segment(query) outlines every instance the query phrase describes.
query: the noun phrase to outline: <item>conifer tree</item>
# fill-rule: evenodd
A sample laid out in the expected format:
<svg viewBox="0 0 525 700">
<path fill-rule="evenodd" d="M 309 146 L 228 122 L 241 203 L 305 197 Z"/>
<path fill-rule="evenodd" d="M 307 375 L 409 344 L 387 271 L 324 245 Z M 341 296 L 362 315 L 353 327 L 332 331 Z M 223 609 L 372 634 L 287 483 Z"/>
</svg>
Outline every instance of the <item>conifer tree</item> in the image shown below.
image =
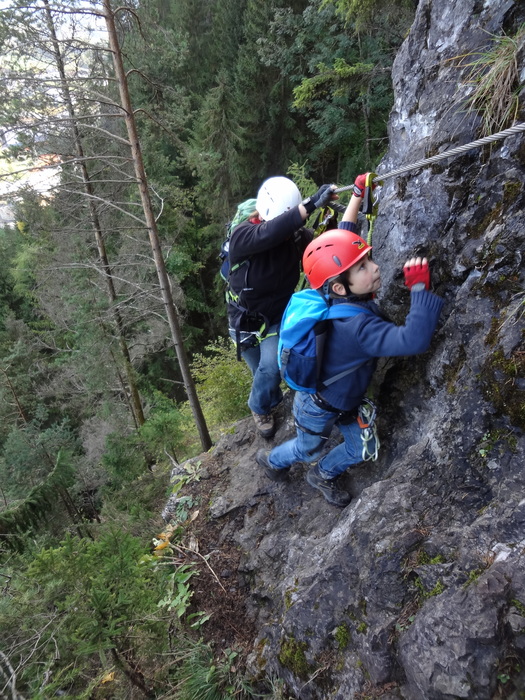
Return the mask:
<svg viewBox="0 0 525 700">
<path fill-rule="evenodd" d="M 245 16 L 243 43 L 235 69 L 235 87 L 238 106 L 238 113 L 242 115 L 242 124 L 245 128 L 245 139 L 240 177 L 247 183 L 251 183 L 251 192 L 268 176 L 283 173 L 289 160 L 288 149 L 294 139 L 290 138 L 293 122 L 288 113 L 288 106 L 291 90 L 286 77 L 282 75 L 276 66 L 265 66 L 260 59 L 258 48 L 260 39 L 265 36 L 272 21 L 279 3 L 275 0 L 265 3 L 261 3 L 254 0 L 247 0 Z"/>
<path fill-rule="evenodd" d="M 108 223 L 107 212 L 112 211 L 131 220 L 148 231 L 155 265 L 159 271 L 159 281 L 162 298 L 185 387 L 190 401 L 203 447 L 207 450 L 211 443 L 202 415 L 189 369 L 178 318 L 158 236 L 156 219 L 149 193 L 142 160 L 138 165 L 133 161 L 141 158 L 137 128 L 130 104 L 127 110 L 114 101 L 110 90 L 102 94 L 104 79 L 109 86 L 114 79 L 107 71 L 103 54 L 95 54 L 98 66 L 103 68 L 98 89 L 93 81 L 93 76 L 76 76 L 75 89 L 85 104 L 105 105 L 103 109 L 84 113 L 77 111 L 71 98 L 70 80 L 63 69 L 57 81 L 52 75 L 49 83 L 58 83 L 65 98 L 68 111 L 67 123 L 75 125 L 71 142 L 73 153 L 62 159 L 63 168 L 68 163 L 80 165 L 84 199 L 92 203 L 99 203 L 105 211 L 106 227 Z M 114 278 L 108 259 L 102 228 L 96 220 L 97 207 L 91 206 L 91 226 L 95 228 L 98 252 L 102 262 L 102 273 L 108 283 L 109 295 L 118 331 L 124 331 L 119 307 L 115 304 L 116 296 L 111 288 Z M 109 144 L 104 153 L 88 154 L 85 149 L 85 141 L 82 135 L 85 128 L 94 130 L 97 135 L 109 137 Z M 62 182 L 59 191 L 75 197 L 75 210 L 80 218 L 82 207 L 79 188 L 74 182 L 74 171 L 71 183 Z M 51 38 L 52 47 L 44 49 L 58 61 L 59 73 L 64 64 L 56 33 Z M 127 131 L 133 130 L 133 144 L 119 134 L 114 121 L 116 117 L 123 117 L 128 122 Z M 132 390 L 134 411 L 137 423 L 143 422 L 138 393 Z M 57 127 L 63 119 L 53 116 L 49 121 L 54 127 L 57 136 L 64 132 Z M 97 163 L 98 174 L 95 179 L 87 170 L 87 162 Z M 141 206 L 144 217 L 131 213 L 131 207 Z M 51 7 L 47 4 L 47 28 L 50 29 Z M 118 197 L 119 185 L 121 194 L 129 201 L 121 204 Z M 132 193 L 132 186 L 138 187 L 140 195 L 138 199 Z M 121 343 L 121 349 L 124 353 L 126 367 L 130 370 L 130 364 Z M 121 150 L 125 145 L 131 149 L 131 157 Z M 108 186 L 117 183 L 117 189 L 110 194 Z M 72 45 L 71 50 L 76 51 L 79 47 L 78 43 Z M 127 169 L 126 162 L 134 166 L 132 170 Z M 124 332 L 119 334 L 124 340 Z M 65 142 L 61 143 L 64 152 Z"/>
<path fill-rule="evenodd" d="M 209 212 L 227 222 L 235 202 L 240 199 L 247 190 L 247 183 L 241 179 L 241 154 L 246 142 L 245 132 L 234 116 L 237 105 L 229 84 L 228 73 L 224 71 L 217 76 L 217 85 L 209 90 L 201 106 L 194 130 L 193 157 L 200 180 L 198 191 Z"/>
<path fill-rule="evenodd" d="M 49 32 L 52 49 L 60 82 L 60 87 L 65 108 L 70 118 L 70 125 L 75 150 L 78 160 L 82 181 L 87 198 L 91 223 L 99 255 L 99 259 L 106 286 L 121 351 L 124 359 L 124 363 L 131 400 L 132 411 L 137 426 L 143 425 L 145 419 L 140 396 L 123 327 L 123 320 L 117 304 L 117 295 L 104 240 L 104 235 L 95 200 L 95 194 L 84 152 L 83 141 L 77 121 L 75 108 L 68 82 L 65 64 L 48 0 L 43 0 L 45 11 L 46 22 Z"/>
</svg>

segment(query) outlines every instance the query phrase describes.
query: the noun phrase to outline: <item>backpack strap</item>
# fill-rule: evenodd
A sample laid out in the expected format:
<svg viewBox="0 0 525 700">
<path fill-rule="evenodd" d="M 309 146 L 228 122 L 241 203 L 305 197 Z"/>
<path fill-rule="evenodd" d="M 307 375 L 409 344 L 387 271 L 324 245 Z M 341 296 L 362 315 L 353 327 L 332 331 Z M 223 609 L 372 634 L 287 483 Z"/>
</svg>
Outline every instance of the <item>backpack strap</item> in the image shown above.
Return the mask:
<svg viewBox="0 0 525 700">
<path fill-rule="evenodd" d="M 373 362 L 372 357 L 362 362 L 337 374 L 320 383 L 322 387 L 328 387 L 342 378 L 356 371 L 360 368 L 367 364 Z"/>
</svg>

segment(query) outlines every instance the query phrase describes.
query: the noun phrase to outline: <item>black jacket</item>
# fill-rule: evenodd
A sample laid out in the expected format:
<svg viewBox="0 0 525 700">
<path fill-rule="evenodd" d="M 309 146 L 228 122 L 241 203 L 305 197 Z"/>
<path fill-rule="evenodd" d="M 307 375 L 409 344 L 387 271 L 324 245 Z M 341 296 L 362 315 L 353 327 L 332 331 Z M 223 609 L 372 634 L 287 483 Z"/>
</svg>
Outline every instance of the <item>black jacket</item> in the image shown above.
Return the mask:
<svg viewBox="0 0 525 700">
<path fill-rule="evenodd" d="M 238 297 L 238 304 L 228 303 L 228 313 L 231 328 L 246 331 L 258 331 L 263 321 L 270 325 L 280 322 L 287 304 L 299 280 L 300 264 L 304 250 L 313 237 L 311 230 L 303 228 L 304 223 L 297 207 L 294 208 L 269 221 L 256 224 L 246 221 L 238 225 L 231 234 L 229 249 L 230 268 L 229 287 Z M 242 313 L 241 309 L 246 309 L 252 318 Z"/>
</svg>

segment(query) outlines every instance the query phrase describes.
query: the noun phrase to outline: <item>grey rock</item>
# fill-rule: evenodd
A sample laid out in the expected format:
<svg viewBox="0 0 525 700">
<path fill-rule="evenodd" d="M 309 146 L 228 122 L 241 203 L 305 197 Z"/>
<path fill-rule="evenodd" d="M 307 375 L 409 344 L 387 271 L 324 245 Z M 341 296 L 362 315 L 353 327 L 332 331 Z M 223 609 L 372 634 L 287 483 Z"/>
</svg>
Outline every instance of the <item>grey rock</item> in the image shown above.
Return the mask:
<svg viewBox="0 0 525 700">
<path fill-rule="evenodd" d="M 433 168 L 425 168 L 386 181 L 374 233 L 374 255 L 382 270 L 383 288 L 378 303 L 400 324 L 408 311 L 408 297 L 398 278 L 403 262 L 416 252 L 431 257 L 435 290 L 446 300 L 441 322 L 429 351 L 420 357 L 391 359 L 380 364 L 373 387 L 380 410 L 378 422 L 382 445 L 378 461 L 353 468 L 344 479 L 354 499 L 343 511 L 332 507 L 305 482 L 305 464 L 294 465 L 289 483 L 268 483 L 253 460 L 262 445 L 249 418 L 236 426 L 236 435 L 226 435 L 213 450 L 222 484 L 212 498 L 210 516 L 220 522 L 237 517 L 233 537 L 242 554 L 238 572 L 247 587 L 247 610 L 258 631 L 248 663 L 253 675 L 282 678 L 291 697 L 307 700 L 346 699 L 365 696 L 414 700 L 483 700 L 498 697 L 504 681 L 507 697 L 523 698 L 525 653 L 525 407 L 523 295 L 525 234 L 525 135 L 518 135 L 493 145 L 489 154 L 479 149 Z M 525 7 L 511 0 L 420 0 L 414 24 L 396 59 L 393 72 L 395 102 L 389 125 L 390 148 L 377 172 L 385 172 L 479 138 L 479 118 L 460 109 L 466 73 L 451 58 L 486 46 L 491 35 L 512 32 L 525 18 Z M 289 395 L 282 409 L 278 431 L 270 446 L 293 435 Z M 506 183 L 513 182 L 513 197 L 505 197 Z M 341 439 L 335 430 L 328 447 Z"/>
</svg>

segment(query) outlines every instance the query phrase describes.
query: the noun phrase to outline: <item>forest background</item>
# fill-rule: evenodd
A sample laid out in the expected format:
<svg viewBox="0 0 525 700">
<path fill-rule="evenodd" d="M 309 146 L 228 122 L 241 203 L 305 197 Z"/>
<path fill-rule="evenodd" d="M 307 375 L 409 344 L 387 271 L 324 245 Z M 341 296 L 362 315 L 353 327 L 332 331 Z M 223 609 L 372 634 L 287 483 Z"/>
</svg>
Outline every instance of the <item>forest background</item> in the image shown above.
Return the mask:
<svg viewBox="0 0 525 700">
<path fill-rule="evenodd" d="M 218 253 L 237 203 L 253 195 L 264 178 L 285 173 L 296 181 L 305 197 L 326 181 L 349 185 L 358 173 L 375 168 L 387 146 L 386 125 L 393 98 L 389 71 L 415 11 L 414 2 L 354 1 L 154 0 L 113 9 L 108 1 L 64 4 L 42 1 L 3 3 L 0 9 L 3 99 L 0 109 L 2 148 L 0 179 L 14 221 L 0 229 L 0 497 L 0 697 L 130 697 L 130 689 L 141 695 L 183 698 L 189 682 L 212 688 L 222 697 L 251 695 L 231 649 L 220 656 L 205 640 L 205 618 L 191 607 L 191 568 L 173 554 L 174 530 L 156 535 L 163 500 L 186 479 L 198 478 L 198 466 L 170 485 L 170 469 L 203 449 L 183 367 L 187 356 L 207 431 L 213 441 L 232 421 L 245 415 L 249 378 L 244 364 L 238 362 L 228 339 Z M 114 28 L 125 73 L 120 75 L 107 40 L 108 20 Z M 29 172 L 49 173 L 44 191 L 28 183 Z M 173 301 L 175 330 L 165 314 L 167 297 Z M 148 182 L 136 170 L 140 155 Z M 187 516 L 183 503 L 178 516 L 182 524 Z M 139 141 L 130 132 L 131 116 Z M 152 224 L 144 204 L 151 203 Z M 132 111 L 122 101 L 128 94 Z"/>
</svg>

